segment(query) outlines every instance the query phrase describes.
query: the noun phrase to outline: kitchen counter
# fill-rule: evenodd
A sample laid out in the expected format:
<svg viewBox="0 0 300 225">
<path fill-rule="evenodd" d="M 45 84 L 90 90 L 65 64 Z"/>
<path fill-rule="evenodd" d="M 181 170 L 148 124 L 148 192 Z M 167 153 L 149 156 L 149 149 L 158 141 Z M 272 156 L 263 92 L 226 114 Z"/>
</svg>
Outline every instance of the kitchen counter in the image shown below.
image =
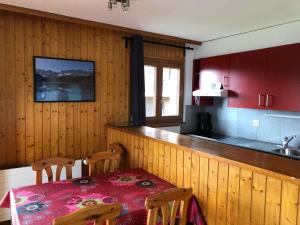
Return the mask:
<svg viewBox="0 0 300 225">
<path fill-rule="evenodd" d="M 204 140 L 208 140 L 224 144 L 246 148 L 252 150 L 266 152 L 268 153 L 282 156 L 300 160 L 300 157 L 296 156 L 283 155 L 279 153 L 272 151 L 280 148 L 278 144 L 267 142 L 262 141 L 254 140 L 238 137 L 233 137 L 222 135 L 217 135 L 221 138 L 216 139 L 203 137 L 197 135 L 189 134 L 183 134 L 194 138 L 202 139 Z"/>
<path fill-rule="evenodd" d="M 224 143 L 195 138 L 154 128 L 144 126 L 138 127 L 121 127 L 111 126 L 115 129 L 118 129 L 124 132 L 139 136 L 150 138 L 158 141 L 172 144 L 176 146 L 180 146 L 204 153 L 214 156 L 223 158 L 267 170 L 277 173 L 296 178 L 300 178 L 300 162 L 298 159 L 290 158 L 277 154 L 270 154 L 270 152 L 264 151 L 259 148 L 262 147 L 262 143 L 257 142 L 251 147 L 255 146 L 260 151 L 253 151 L 246 142 L 239 147 L 237 143 L 233 143 L 234 140 L 236 141 L 241 139 L 225 140 Z M 264 144 L 265 148 L 268 144 Z"/>
</svg>

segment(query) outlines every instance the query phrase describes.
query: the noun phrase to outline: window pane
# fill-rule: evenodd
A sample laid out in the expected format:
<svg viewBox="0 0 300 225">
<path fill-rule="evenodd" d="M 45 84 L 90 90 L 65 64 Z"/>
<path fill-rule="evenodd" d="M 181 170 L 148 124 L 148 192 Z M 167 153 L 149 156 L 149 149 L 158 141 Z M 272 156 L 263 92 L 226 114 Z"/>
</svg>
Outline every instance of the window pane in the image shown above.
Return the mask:
<svg viewBox="0 0 300 225">
<path fill-rule="evenodd" d="M 155 117 L 156 115 L 156 81 L 157 75 L 156 77 L 157 69 L 157 68 L 153 66 L 144 65 L 146 66 L 144 67 L 145 73 L 145 91 L 146 111 L 146 117 Z"/>
<path fill-rule="evenodd" d="M 174 68 L 163 68 L 163 77 L 162 98 L 162 116 L 178 116 L 179 114 L 179 104 L 180 84 L 180 69 Z"/>
</svg>

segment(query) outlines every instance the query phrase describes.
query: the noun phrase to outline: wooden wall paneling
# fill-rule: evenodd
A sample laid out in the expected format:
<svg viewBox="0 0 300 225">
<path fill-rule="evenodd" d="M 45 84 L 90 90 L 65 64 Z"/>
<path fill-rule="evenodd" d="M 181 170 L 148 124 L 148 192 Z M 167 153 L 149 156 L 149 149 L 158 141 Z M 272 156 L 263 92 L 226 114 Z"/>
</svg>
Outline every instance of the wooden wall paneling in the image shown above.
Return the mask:
<svg viewBox="0 0 300 225">
<path fill-rule="evenodd" d="M 130 149 L 129 154 L 130 160 L 129 165 L 130 163 L 130 168 L 135 168 L 135 163 L 136 165 L 135 160 L 135 136 L 133 135 L 129 135 L 129 147 Z"/>
<path fill-rule="evenodd" d="M 191 152 L 184 150 L 184 172 L 183 176 L 184 180 L 184 187 L 191 187 L 191 171 L 192 173 L 191 168 Z"/>
<path fill-rule="evenodd" d="M 25 38 L 24 43 L 25 67 L 25 104 L 25 112 L 26 116 L 25 121 L 25 131 L 26 135 L 25 139 L 26 143 L 26 155 L 25 153 L 26 158 L 25 163 L 28 164 L 34 161 L 35 155 L 35 143 L 34 139 L 35 135 L 34 128 L 35 127 L 34 122 L 34 111 L 33 94 L 34 96 L 33 89 L 33 62 L 32 58 L 33 52 L 33 23 L 31 17 L 25 17 L 24 22 L 24 34 Z"/>
<path fill-rule="evenodd" d="M 184 153 L 183 149 L 179 147 L 178 149 L 177 147 L 177 156 L 176 154 L 177 160 L 177 167 L 176 165 L 177 173 L 176 171 L 177 177 L 177 181 L 176 183 L 178 187 L 184 187 Z"/>
<path fill-rule="evenodd" d="M 74 151 L 74 103 L 70 102 L 66 104 L 66 119 L 65 117 L 66 123 L 66 155 L 67 157 L 71 157 L 75 156 Z M 65 44 L 66 56 L 68 58 L 73 58 L 74 56 L 74 45 L 75 47 L 74 40 L 74 35 L 75 37 L 74 29 L 74 25 L 72 24 L 66 24 L 66 40 Z"/>
<path fill-rule="evenodd" d="M 227 224 L 230 225 L 239 225 L 237 220 L 238 218 L 239 197 L 239 187 L 240 173 L 240 169 L 237 167 L 233 166 L 229 166 L 229 171 L 228 190 L 228 194 L 227 213 Z"/>
<path fill-rule="evenodd" d="M 159 143 L 158 152 L 158 176 L 163 179 L 164 175 L 164 147 L 165 147 L 163 143 Z"/>
<path fill-rule="evenodd" d="M 140 136 L 138 142 L 139 160 L 138 167 L 141 168 L 143 167 L 144 153 L 144 144 L 142 136 L 141 138 Z"/>
<path fill-rule="evenodd" d="M 207 203 L 208 185 L 208 158 L 202 157 L 200 159 L 200 178 L 199 195 L 200 199 L 199 203 L 202 210 L 203 215 L 206 219 L 207 211 Z"/>
<path fill-rule="evenodd" d="M 153 158 L 154 148 L 154 144 L 153 140 L 149 140 L 148 156 L 148 161 L 147 165 L 148 163 L 147 171 L 150 171 L 148 172 L 153 173 L 153 164 L 154 166 Z"/>
<path fill-rule="evenodd" d="M 1 148 L 0 155 L 0 167 L 5 167 L 7 163 L 7 144 L 6 146 L 7 141 L 6 136 L 7 138 L 6 112 L 7 108 L 6 103 L 6 90 L 5 86 L 7 82 L 6 81 L 7 77 L 3 76 L 0 76 L 0 150 Z M 5 59 L 5 35 L 6 31 L 5 24 L 6 15 L 2 14 L 0 14 L 0 74 L 6 74 Z"/>
<path fill-rule="evenodd" d="M 208 185 L 208 190 L 207 209 L 207 223 L 212 225 L 216 224 L 217 201 L 218 185 L 218 161 L 214 160 L 209 160 L 209 166 Z"/>
<path fill-rule="evenodd" d="M 170 173 L 170 183 L 174 184 L 174 186 L 177 182 L 177 163 L 174 162 L 177 162 L 177 149 L 173 146 L 171 146 L 170 154 L 171 156 Z M 151 149 L 149 146 L 149 156 L 151 153 Z"/>
<path fill-rule="evenodd" d="M 153 173 L 154 175 L 159 176 L 159 146 L 158 142 L 155 141 L 153 145 Z"/>
<path fill-rule="evenodd" d="M 74 158 L 80 158 L 81 154 L 81 107 L 81 103 L 77 102 L 74 103 L 73 118 L 73 126 L 74 136 L 73 134 L 74 141 L 73 139 L 74 145 L 74 152 L 73 154 Z M 80 59 L 81 55 L 81 27 L 77 26 L 74 26 L 74 35 L 73 50 L 74 48 L 73 57 L 76 59 Z"/>
<path fill-rule="evenodd" d="M 81 141 L 80 150 L 80 156 L 83 157 L 87 155 L 88 149 L 88 107 L 88 103 L 84 102 L 81 102 L 80 105 L 80 143 Z M 87 27 L 83 26 L 81 28 L 81 40 L 80 44 L 81 50 L 80 55 L 80 59 L 85 60 L 88 58 L 88 34 Z"/>
<path fill-rule="evenodd" d="M 0 134 L 0 147 L 7 150 L 1 151 L 0 158 L 0 167 L 4 168 L 28 165 L 34 161 L 54 156 L 66 156 L 78 159 L 97 151 L 106 150 L 106 127 L 108 123 L 129 122 L 129 94 L 130 48 L 126 49 L 122 37 L 127 33 L 66 22 L 35 16 L 30 16 L 16 13 L 0 11 L 1 44 L 4 46 L 1 50 L 0 70 L 2 71 L 0 79 L 4 85 L 0 86 L 0 121 L 1 127 Z M 33 95 L 33 56 L 37 56 L 92 60 L 96 62 L 96 102 L 84 103 L 35 103 Z M 162 176 L 168 176 L 168 173 L 163 172 L 166 168 L 163 162 L 165 154 L 160 151 L 158 146 L 157 151 L 158 155 L 150 153 L 146 158 L 142 148 L 137 153 L 140 160 L 137 165 L 154 169 Z M 176 56 L 177 49 L 149 44 L 145 44 L 145 53 L 148 57 L 182 60 L 182 56 Z M 153 157 L 148 163 L 141 159 Z M 158 163 L 158 167 L 154 167 L 153 163 Z M 170 172 L 170 179 L 175 174 Z M 133 167 L 136 162 L 132 159 Z M 154 160 L 156 156 L 158 161 Z"/>
<path fill-rule="evenodd" d="M 96 121 L 100 121 L 100 116 L 98 115 L 99 109 L 97 112 L 96 108 L 100 101 L 97 98 L 94 104 L 93 102 L 87 103 L 87 151 L 86 155 L 92 155 L 94 151 L 94 138 L 96 137 L 100 138 L 101 137 L 95 135 L 96 131 L 96 127 L 94 126 L 95 120 L 96 118 Z M 94 28 L 90 27 L 88 27 L 87 32 L 87 59 L 92 61 L 96 59 L 95 54 L 96 53 L 95 48 L 95 35 Z M 98 72 L 96 67 L 95 74 L 95 85 L 97 85 L 98 76 L 99 76 Z M 99 97 L 98 95 L 97 97 L 97 92 L 95 89 L 95 98 Z M 99 130 L 100 128 L 100 123 L 99 125 Z"/>
<path fill-rule="evenodd" d="M 254 225 L 259 225 L 264 224 L 265 208 L 266 187 L 266 177 L 267 176 L 255 173 L 253 174 L 252 193 L 251 213 L 251 224 Z"/>
<path fill-rule="evenodd" d="M 113 64 L 114 64 L 112 76 L 113 76 L 113 80 L 114 84 L 113 93 L 114 98 L 112 102 L 111 102 L 113 106 L 113 110 L 112 111 L 114 112 L 112 116 L 113 117 L 113 121 L 120 122 L 120 111 L 119 113 L 120 107 L 119 103 L 120 99 L 120 81 L 119 83 L 120 77 L 120 61 L 119 57 L 120 49 L 120 37 L 119 33 L 115 32 L 113 32 L 113 43 L 112 41 L 113 46 L 116 46 L 113 49 Z"/>
<path fill-rule="evenodd" d="M 54 157 L 58 155 L 58 140 L 59 136 L 58 115 L 58 103 L 51 103 L 50 106 L 50 139 L 51 157 Z M 58 57 L 58 23 L 55 21 L 50 21 L 50 56 L 53 57 Z"/>
<path fill-rule="evenodd" d="M 139 138 L 138 136 L 134 136 L 134 155 L 133 159 L 134 165 L 133 163 L 134 168 L 138 168 L 139 166 L 139 162 L 140 164 L 139 159 Z"/>
<path fill-rule="evenodd" d="M 43 153 L 43 158 L 49 158 L 51 155 L 51 138 L 50 134 L 51 128 L 51 124 L 50 120 L 51 114 L 51 104 L 49 103 L 44 103 L 42 104 L 43 108 Z M 50 32 L 51 34 L 50 27 L 50 21 L 46 20 L 42 20 L 42 55 L 50 56 Z"/>
<path fill-rule="evenodd" d="M 100 151 L 104 151 L 104 150 L 106 146 L 106 135 L 105 124 L 107 124 L 107 118 L 108 120 L 107 112 L 108 114 L 108 109 L 107 105 L 109 104 L 107 97 L 108 89 L 107 85 L 108 81 L 108 69 L 107 65 L 108 61 L 107 54 L 108 56 L 108 35 L 106 30 L 100 30 L 98 35 L 101 35 L 101 44 L 100 46 L 102 50 L 101 61 L 100 62 L 101 68 L 100 67 L 101 78 L 100 83 L 101 91 L 100 89 L 101 95 L 100 99 L 101 111 L 101 126 L 100 135 L 102 142 L 101 140 L 100 147 Z"/>
<path fill-rule="evenodd" d="M 252 192 L 252 171 L 241 169 L 240 174 L 240 179 L 239 208 L 238 220 L 238 224 L 242 224 L 249 225 L 251 224 L 251 212 Z"/>
<path fill-rule="evenodd" d="M 64 103 L 59 103 L 58 106 L 58 155 L 64 157 L 67 155 L 66 144 L 66 104 Z M 66 58 L 66 24 L 62 23 L 58 23 L 58 39 L 57 37 L 58 43 L 58 57 L 62 58 Z"/>
<path fill-rule="evenodd" d="M 149 140 L 146 138 L 144 138 L 142 139 L 144 148 L 143 160 L 143 164 L 142 168 L 147 171 L 148 169 L 148 163 L 149 153 L 149 149 L 150 149 L 151 152 L 153 150 L 149 148 L 149 144 Z"/>
<path fill-rule="evenodd" d="M 93 124 L 94 128 L 93 147 L 93 152 L 96 152 L 101 151 L 101 101 L 102 97 L 101 94 L 102 88 L 97 88 L 95 89 L 96 95 L 96 102 L 94 106 L 94 113 Z M 100 63 L 103 56 L 102 55 L 102 51 L 103 51 L 101 43 L 103 41 L 101 38 L 101 32 L 99 29 L 95 29 L 94 32 L 95 38 L 94 36 L 95 56 L 95 60 Z M 96 87 L 100 86 L 101 84 L 101 75 L 102 77 L 101 71 L 101 67 L 103 67 L 99 65 L 95 65 L 96 69 L 96 78 L 95 76 Z M 92 49 L 88 51 L 92 51 Z"/>
<path fill-rule="evenodd" d="M 15 89 L 17 98 L 15 103 L 16 105 L 16 117 L 17 125 L 16 123 L 17 139 L 17 164 L 22 166 L 25 165 L 26 149 L 26 137 L 25 139 L 26 132 L 26 128 L 25 119 L 26 115 L 25 102 L 25 72 L 24 74 L 25 67 L 24 62 L 25 64 L 24 47 L 24 22 L 23 18 L 19 15 L 15 17 L 15 35 L 16 39 L 15 46 L 15 54 L 16 80 Z"/>
<path fill-rule="evenodd" d="M 265 219 L 264 224 L 274 224 L 279 225 L 280 223 L 280 214 L 281 202 L 282 182 L 279 180 L 271 177 L 267 177 L 267 184 L 266 191 L 267 189 L 266 196 L 266 205 L 265 209 L 266 209 L 265 215 Z"/>
<path fill-rule="evenodd" d="M 43 156 L 43 105 L 39 103 L 34 103 L 34 152 L 35 150 L 34 161 L 42 160 Z M 33 54 L 34 56 L 38 56 L 42 55 L 42 22 L 40 18 L 36 18 L 33 22 Z"/>
<path fill-rule="evenodd" d="M 227 213 L 227 206 L 228 186 L 228 179 L 229 167 L 227 163 L 220 162 L 218 168 L 218 177 L 217 196 L 217 201 L 216 220 L 216 224 L 221 225 L 226 225 Z M 244 223 L 239 223 L 242 224 Z"/>
<path fill-rule="evenodd" d="M 113 111 L 114 107 L 114 95 L 113 97 L 114 91 L 113 85 L 114 83 L 114 33 L 110 31 L 108 33 L 108 49 L 107 60 L 108 58 L 107 65 L 107 72 L 108 76 L 107 83 L 107 106 L 106 104 L 108 114 L 107 115 L 107 121 L 108 123 L 112 123 L 114 119 L 114 115 Z"/>
<path fill-rule="evenodd" d="M 9 150 L 7 150 L 7 166 L 18 164 L 16 160 L 17 154 L 16 129 L 16 103 L 15 105 L 16 97 L 15 87 L 16 79 L 15 56 L 15 44 L 16 40 L 15 31 L 15 19 L 14 15 L 9 14 L 5 16 L 5 26 L 6 30 L 5 35 L 5 66 L 7 75 L 6 86 L 7 86 L 6 93 L 6 99 L 7 111 L 6 115 L 7 119 L 7 146 L 9 146 Z"/>
<path fill-rule="evenodd" d="M 280 224 L 283 225 L 296 225 L 297 223 L 297 217 L 299 201 L 299 186 L 284 181 L 282 184 L 282 194 L 281 199 L 282 205 L 280 217 Z M 300 216 L 299 214 L 298 217 Z"/>
<path fill-rule="evenodd" d="M 192 159 L 191 160 L 191 187 L 193 188 L 193 192 L 196 197 L 198 197 L 197 198 L 199 202 L 199 195 L 200 177 L 200 156 L 196 154 L 191 154 Z M 173 162 L 172 160 L 171 162 Z"/>
<path fill-rule="evenodd" d="M 165 145 L 164 148 L 164 161 L 163 166 L 164 164 L 163 172 L 164 170 L 164 176 L 163 176 L 166 181 L 170 182 L 170 171 L 171 157 L 170 152 L 171 154 L 171 147 L 167 145 Z"/>
</svg>

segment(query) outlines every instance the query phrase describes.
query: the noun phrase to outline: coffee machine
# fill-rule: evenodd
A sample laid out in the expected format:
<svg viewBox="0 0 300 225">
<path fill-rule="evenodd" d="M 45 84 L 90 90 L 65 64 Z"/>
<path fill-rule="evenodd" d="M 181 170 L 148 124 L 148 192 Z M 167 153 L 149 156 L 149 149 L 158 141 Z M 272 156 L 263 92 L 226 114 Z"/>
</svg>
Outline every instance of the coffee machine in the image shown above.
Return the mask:
<svg viewBox="0 0 300 225">
<path fill-rule="evenodd" d="M 197 134 L 204 137 L 211 137 L 212 125 L 211 118 L 211 114 L 207 112 L 202 112 L 197 114 Z"/>
</svg>

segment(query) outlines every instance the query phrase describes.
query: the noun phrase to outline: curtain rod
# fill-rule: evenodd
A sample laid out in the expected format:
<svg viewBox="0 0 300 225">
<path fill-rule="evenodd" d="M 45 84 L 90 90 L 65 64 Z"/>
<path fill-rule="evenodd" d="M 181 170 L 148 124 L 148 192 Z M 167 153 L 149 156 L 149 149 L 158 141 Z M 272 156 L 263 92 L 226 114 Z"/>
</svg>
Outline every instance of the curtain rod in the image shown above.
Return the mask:
<svg viewBox="0 0 300 225">
<path fill-rule="evenodd" d="M 194 50 L 194 48 L 184 46 L 173 44 L 169 44 L 155 41 L 147 40 L 143 40 L 143 42 L 152 44 L 166 46 L 170 47 L 177 48 L 185 50 Z M 125 48 L 126 46 L 126 49 L 128 45 L 128 41 L 133 40 L 133 38 L 131 37 L 122 37 L 122 39 L 126 40 Z"/>
</svg>

